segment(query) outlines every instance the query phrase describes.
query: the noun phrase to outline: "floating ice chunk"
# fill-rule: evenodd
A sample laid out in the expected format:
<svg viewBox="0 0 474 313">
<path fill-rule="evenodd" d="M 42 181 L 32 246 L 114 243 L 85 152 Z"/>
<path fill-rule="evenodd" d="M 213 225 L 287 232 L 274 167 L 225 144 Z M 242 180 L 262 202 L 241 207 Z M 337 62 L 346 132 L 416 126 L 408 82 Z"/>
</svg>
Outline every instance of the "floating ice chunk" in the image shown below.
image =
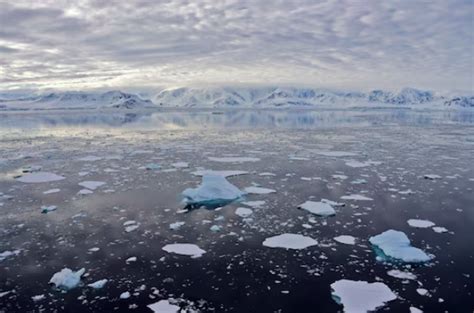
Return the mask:
<svg viewBox="0 0 474 313">
<path fill-rule="evenodd" d="M 246 205 L 255 209 L 256 208 L 261 208 L 265 203 L 266 202 L 262 200 L 258 200 L 256 201 L 245 201 L 241 203 L 245 205 Z"/>
<path fill-rule="evenodd" d="M 201 185 L 196 188 L 189 188 L 183 191 L 182 194 L 185 198 L 185 202 L 192 204 L 216 204 L 222 202 L 226 202 L 235 200 L 243 196 L 245 194 L 225 179 L 224 177 L 215 175 L 206 175 L 202 177 L 202 181 Z"/>
<path fill-rule="evenodd" d="M 160 165 L 156 163 L 149 163 L 145 165 L 145 169 L 148 170 L 157 170 L 161 169 L 161 165 Z"/>
<path fill-rule="evenodd" d="M 215 162 L 230 163 L 235 163 L 252 162 L 256 162 L 261 160 L 259 158 L 251 157 L 208 157 L 208 159 Z"/>
<path fill-rule="evenodd" d="M 374 161 L 368 161 L 362 162 L 355 160 L 350 160 L 345 162 L 345 164 L 350 167 L 357 168 L 367 167 L 369 166 L 376 165 L 380 165 L 381 163 L 382 162 Z"/>
<path fill-rule="evenodd" d="M 59 272 L 55 273 L 52 277 L 49 282 L 50 284 L 54 284 L 57 288 L 66 289 L 66 290 L 74 288 L 79 285 L 81 277 L 84 273 L 86 269 L 83 268 L 75 272 L 68 268 L 64 268 Z"/>
<path fill-rule="evenodd" d="M 128 264 L 134 262 L 138 261 L 137 260 L 137 257 L 130 257 L 124 261 Z"/>
<path fill-rule="evenodd" d="M 248 208 L 240 207 L 236 209 L 235 214 L 239 216 L 244 218 L 250 216 L 253 212 L 254 211 Z"/>
<path fill-rule="evenodd" d="M 12 290 L 8 291 L 0 292 L 0 298 L 1 298 L 11 293 L 12 292 L 14 292 L 14 290 Z"/>
<path fill-rule="evenodd" d="M 121 299 L 127 299 L 131 297 L 131 296 L 130 292 L 126 291 L 126 292 L 121 293 L 119 297 Z"/>
<path fill-rule="evenodd" d="M 41 206 L 41 213 L 46 214 L 50 212 L 55 211 L 57 208 L 58 207 L 53 205 L 51 206 Z"/>
<path fill-rule="evenodd" d="M 364 313 L 375 310 L 380 307 L 384 306 L 388 302 L 396 299 L 397 297 L 387 285 L 379 282 L 371 283 L 364 281 L 353 281 L 344 279 L 334 282 L 331 286 L 333 299 L 339 304 L 342 304 L 346 313 Z"/>
<path fill-rule="evenodd" d="M 339 174 L 335 174 L 331 176 L 335 179 L 345 180 L 349 177 L 348 176 Z"/>
<path fill-rule="evenodd" d="M 341 199 L 347 200 L 362 201 L 372 201 L 373 199 L 369 197 L 364 196 L 359 194 L 352 194 L 350 195 L 346 195 L 341 197 Z"/>
<path fill-rule="evenodd" d="M 125 232 L 129 233 L 139 228 L 140 223 L 139 223 L 135 221 L 127 221 L 123 224 L 125 227 Z"/>
<path fill-rule="evenodd" d="M 88 189 L 93 190 L 97 189 L 97 188 L 106 184 L 105 182 L 97 181 L 84 181 L 77 184 L 83 187 Z"/>
<path fill-rule="evenodd" d="M 92 162 L 102 160 L 102 157 L 94 156 L 95 155 L 90 155 L 88 156 L 83 157 L 76 159 L 79 161 Z"/>
<path fill-rule="evenodd" d="M 293 156 L 289 156 L 289 160 L 304 161 L 311 160 L 307 157 Z"/>
<path fill-rule="evenodd" d="M 221 176 L 225 178 L 227 177 L 243 175 L 248 174 L 248 172 L 247 171 L 233 170 L 199 170 L 191 173 L 196 176 Z"/>
<path fill-rule="evenodd" d="M 60 192 L 60 189 L 56 188 L 52 189 L 50 189 L 43 192 L 43 194 L 51 194 L 55 193 Z"/>
<path fill-rule="evenodd" d="M 317 215 L 326 217 L 327 216 L 332 216 L 336 214 L 336 213 L 333 207 L 329 204 L 324 202 L 307 201 L 297 207 L 304 210 Z"/>
<path fill-rule="evenodd" d="M 37 165 L 32 165 L 22 169 L 22 172 L 25 173 L 30 173 L 37 172 L 41 171 L 42 167 L 43 166 Z"/>
<path fill-rule="evenodd" d="M 36 302 L 41 301 L 45 299 L 45 295 L 43 294 L 39 294 L 41 295 L 36 295 L 31 297 L 34 302 Z"/>
<path fill-rule="evenodd" d="M 447 231 L 449 230 L 444 227 L 437 226 L 432 228 L 434 232 L 435 231 L 437 233 L 442 233 L 449 232 Z"/>
<path fill-rule="evenodd" d="M 9 257 L 18 255 L 21 251 L 22 250 L 15 250 L 11 251 L 7 250 L 8 251 L 5 251 L 1 253 L 0 254 L 0 262 L 4 260 Z"/>
<path fill-rule="evenodd" d="M 264 240 L 263 245 L 264 246 L 272 248 L 300 249 L 304 249 L 311 246 L 317 245 L 319 243 L 311 237 L 304 236 L 299 234 L 286 233 L 283 234 L 267 238 Z"/>
<path fill-rule="evenodd" d="M 57 181 L 65 179 L 65 177 L 52 173 L 46 172 L 35 172 L 33 173 L 29 173 L 18 178 L 15 180 L 25 183 L 40 183 Z"/>
<path fill-rule="evenodd" d="M 176 163 L 172 163 L 171 165 L 176 168 L 188 168 L 189 166 L 190 165 L 186 162 L 174 162 Z"/>
<path fill-rule="evenodd" d="M 91 252 L 96 252 L 100 250 L 100 248 L 98 247 L 94 247 L 89 249 L 87 250 Z"/>
<path fill-rule="evenodd" d="M 84 195 L 93 194 L 93 191 L 88 189 L 82 189 L 77 193 L 80 195 Z"/>
<path fill-rule="evenodd" d="M 182 226 L 186 223 L 185 222 L 179 221 L 178 222 L 172 223 L 169 225 L 169 228 L 173 230 L 177 230 Z"/>
<path fill-rule="evenodd" d="M 380 254 L 379 257 L 384 258 L 388 257 L 406 262 L 418 263 L 419 262 L 426 262 L 431 260 L 431 257 L 426 254 L 425 252 L 420 249 L 411 246 L 410 241 L 406 235 L 406 234 L 400 231 L 388 230 L 378 235 L 369 238 L 369 242 L 377 248 L 381 250 L 375 252 L 381 252 L 381 256 Z"/>
<path fill-rule="evenodd" d="M 320 200 L 322 201 L 320 202 L 326 203 L 334 207 L 344 207 L 345 205 L 345 203 L 341 202 L 336 202 L 331 200 L 325 199 L 324 198 Z"/>
<path fill-rule="evenodd" d="M 416 289 L 417 293 L 422 296 L 424 296 L 428 294 L 428 290 L 424 288 L 420 288 Z"/>
<path fill-rule="evenodd" d="M 183 243 L 179 243 L 175 244 L 169 244 L 165 245 L 162 249 L 167 252 L 169 253 L 173 253 L 177 254 L 190 256 L 195 257 L 201 257 L 206 251 L 200 248 L 196 245 L 195 244 Z"/>
<path fill-rule="evenodd" d="M 362 184 L 367 184 L 367 180 L 365 179 L 356 179 L 352 181 L 351 180 L 351 184 L 357 184 L 355 185 Z"/>
<path fill-rule="evenodd" d="M 412 306 L 408 309 L 410 309 L 410 313 L 423 313 L 423 312 L 422 310 Z"/>
<path fill-rule="evenodd" d="M 250 194 L 266 194 L 275 193 L 276 191 L 277 190 L 267 188 L 252 186 L 251 187 L 247 187 L 243 190 L 246 192 Z"/>
<path fill-rule="evenodd" d="M 416 280 L 417 276 L 415 274 L 408 272 L 397 270 L 390 270 L 386 273 L 390 276 L 401 279 Z"/>
<path fill-rule="evenodd" d="M 355 153 L 343 151 L 319 151 L 315 154 L 331 157 L 343 157 L 356 156 L 357 154 Z"/>
<path fill-rule="evenodd" d="M 222 228 L 221 226 L 217 225 L 212 225 L 210 228 L 211 231 L 214 232 L 219 232 Z"/>
<path fill-rule="evenodd" d="M 435 226 L 435 223 L 432 222 L 428 220 L 414 219 L 410 219 L 406 222 L 410 225 L 409 226 L 417 228 L 429 228 Z"/>
<path fill-rule="evenodd" d="M 157 302 L 149 305 L 147 307 L 151 309 L 154 313 L 178 313 L 180 309 L 180 307 L 176 305 L 171 304 L 168 300 L 161 300 Z"/>
<path fill-rule="evenodd" d="M 354 245 L 356 240 L 356 238 L 352 236 L 348 235 L 342 235 L 332 238 L 337 242 L 350 245 Z"/>
<path fill-rule="evenodd" d="M 258 176 L 276 176 L 276 174 L 269 172 L 263 172 L 258 174 L 260 175 Z"/>
<path fill-rule="evenodd" d="M 424 177 L 425 179 L 434 180 L 442 178 L 440 175 L 432 174 L 425 174 Z"/>
<path fill-rule="evenodd" d="M 99 280 L 93 283 L 86 285 L 94 289 L 99 289 L 103 288 L 108 281 L 107 279 L 101 279 L 103 280 Z"/>
</svg>

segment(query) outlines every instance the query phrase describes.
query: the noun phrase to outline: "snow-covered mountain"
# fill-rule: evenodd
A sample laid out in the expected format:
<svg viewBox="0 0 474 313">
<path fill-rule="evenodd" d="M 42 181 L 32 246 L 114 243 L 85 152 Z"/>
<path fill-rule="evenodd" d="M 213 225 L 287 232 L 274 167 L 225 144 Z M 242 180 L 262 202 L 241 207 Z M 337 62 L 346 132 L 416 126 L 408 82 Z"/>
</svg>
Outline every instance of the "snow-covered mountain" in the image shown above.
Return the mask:
<svg viewBox="0 0 474 313">
<path fill-rule="evenodd" d="M 126 93 L 119 91 L 109 91 L 104 93 L 90 92 L 72 92 L 52 93 L 26 97 L 15 99 L 4 99 L 0 100 L 0 106 L 3 106 L 7 108 L 26 109 L 53 109 L 64 108 L 68 109 L 85 108 L 131 108 L 150 107 L 155 105 L 150 100 L 141 98 L 134 94 Z"/>
</svg>

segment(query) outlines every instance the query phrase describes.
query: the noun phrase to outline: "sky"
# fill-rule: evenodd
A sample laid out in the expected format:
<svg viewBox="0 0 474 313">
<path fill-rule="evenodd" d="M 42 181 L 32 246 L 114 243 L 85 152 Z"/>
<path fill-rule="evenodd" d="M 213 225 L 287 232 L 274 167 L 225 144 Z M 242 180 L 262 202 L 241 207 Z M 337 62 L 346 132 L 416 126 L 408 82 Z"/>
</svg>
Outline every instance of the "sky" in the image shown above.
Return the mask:
<svg viewBox="0 0 474 313">
<path fill-rule="evenodd" d="M 87 0 L 0 0 L 0 90 L 17 89 L 54 89 L 63 90 L 159 88 L 203 84 L 236 84 L 297 85 L 365 90 L 379 88 L 394 90 L 404 87 L 414 87 L 435 90 L 474 90 L 474 0 L 328 0 Z"/>
</svg>

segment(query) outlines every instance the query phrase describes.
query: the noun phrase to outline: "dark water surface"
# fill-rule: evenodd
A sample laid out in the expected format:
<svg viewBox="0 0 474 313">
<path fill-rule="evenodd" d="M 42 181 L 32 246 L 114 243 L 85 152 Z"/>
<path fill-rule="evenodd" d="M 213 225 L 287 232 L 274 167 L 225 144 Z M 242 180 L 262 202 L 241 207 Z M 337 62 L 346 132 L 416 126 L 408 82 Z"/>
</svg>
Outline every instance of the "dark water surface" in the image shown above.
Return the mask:
<svg viewBox="0 0 474 313">
<path fill-rule="evenodd" d="M 81 112 L 23 112 L 0 113 L 0 252 L 18 250 L 18 254 L 0 261 L 0 312 L 152 312 L 145 306 L 163 299 L 175 298 L 184 307 L 205 312 L 339 312 L 343 309 L 331 297 L 331 283 L 341 279 L 384 282 L 398 297 L 379 310 L 383 312 L 409 312 L 412 306 L 427 312 L 472 312 L 474 308 L 474 162 L 474 115 L 468 112 L 446 111 L 420 112 L 409 110 L 259 111 L 240 111 L 144 112 L 97 111 Z M 199 209 L 183 213 L 181 191 L 198 186 L 201 178 L 191 173 L 200 169 L 248 171 L 246 175 L 227 177 L 230 182 L 241 189 L 257 184 L 277 191 L 270 194 L 248 194 L 242 201 L 266 201 L 247 219 L 237 216 L 234 209 L 248 206 L 236 201 L 218 210 Z M 402 230 L 415 246 L 436 257 L 425 265 L 378 262 L 367 239 L 389 229 Z M 317 239 L 319 245 L 300 250 L 272 249 L 262 245 L 263 239 L 283 233 L 297 233 Z M 65 267 L 86 270 L 80 286 L 66 292 L 59 291 L 47 284 L 52 275 Z M 39 165 L 43 170 L 67 177 L 62 181 L 28 184 L 14 180 L 24 167 Z M 345 203 L 345 207 L 337 207 L 335 216 L 325 219 L 296 208 L 307 200 L 318 201 L 323 198 Z M 171 243 L 194 243 L 207 252 L 198 258 L 168 253 L 161 248 Z M 408 219 L 428 220 L 449 230 L 438 234 L 430 228 L 413 228 L 406 223 Z M 88 195 L 79 195 L 81 181 L 101 181 L 107 183 Z M 416 280 L 404 280 L 387 275 L 391 269 L 405 270 L 417 275 Z M 252 162 L 219 162 L 209 158 L 231 156 L 259 158 Z M 333 238 L 340 235 L 350 235 L 357 238 L 355 246 L 338 243 Z M 374 199 L 370 201 L 340 200 L 343 195 L 360 194 Z M 86 285 L 104 278 L 109 280 L 103 289 L 93 290 Z M 125 221 L 134 221 L 140 227 L 130 232 L 125 232 Z M 56 211 L 41 215 L 43 205 L 57 205 Z M 160 170 L 145 170 L 149 163 L 162 165 Z M 331 156 L 330 151 L 350 152 L 354 155 Z M 170 230 L 170 223 L 185 222 L 178 230 Z M 188 162 L 187 169 L 173 166 L 175 162 Z M 127 299 L 119 299 L 120 294 L 127 291 L 132 295 Z M 424 179 L 427 174 L 440 175 L 436 180 Z M 417 288 L 428 289 L 428 295 L 419 295 Z M 58 193 L 42 194 L 53 188 L 61 189 Z M 354 161 L 364 162 L 364 167 L 353 167 Z M 86 156 L 95 156 L 97 160 L 81 161 Z M 209 230 L 214 224 L 222 228 L 216 232 Z M 43 300 L 33 301 L 35 295 L 44 295 Z M 129 257 L 137 257 L 136 262 L 125 262 Z"/>
</svg>

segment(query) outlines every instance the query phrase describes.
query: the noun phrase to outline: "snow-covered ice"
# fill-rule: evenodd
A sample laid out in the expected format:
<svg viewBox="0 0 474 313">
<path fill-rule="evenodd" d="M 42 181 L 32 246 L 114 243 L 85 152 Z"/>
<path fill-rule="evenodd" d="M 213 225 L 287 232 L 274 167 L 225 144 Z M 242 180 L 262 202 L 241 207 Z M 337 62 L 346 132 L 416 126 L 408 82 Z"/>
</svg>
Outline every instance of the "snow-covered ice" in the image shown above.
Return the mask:
<svg viewBox="0 0 474 313">
<path fill-rule="evenodd" d="M 249 186 L 251 187 L 247 187 L 243 190 L 247 193 L 252 194 L 266 194 L 275 193 L 276 191 L 276 190 L 268 188 L 259 187 L 253 186 Z"/>
<path fill-rule="evenodd" d="M 188 243 L 178 243 L 174 244 L 168 244 L 166 245 L 161 249 L 169 253 L 173 253 L 177 254 L 190 256 L 195 257 L 199 257 L 203 255 L 206 251 L 198 247 L 197 245 Z"/>
<path fill-rule="evenodd" d="M 121 293 L 119 297 L 119 298 L 125 300 L 123 299 L 127 299 L 131 297 L 131 296 L 130 292 L 126 291 L 126 292 Z"/>
<path fill-rule="evenodd" d="M 331 283 L 332 296 L 337 303 L 343 305 L 345 313 L 364 313 L 375 310 L 383 306 L 388 302 L 396 299 L 397 297 L 388 286 L 383 283 L 379 282 L 370 283 L 365 281 L 355 281 L 344 279 Z"/>
<path fill-rule="evenodd" d="M 348 235 L 342 235 L 332 238 L 337 242 L 350 245 L 354 245 L 356 241 L 356 238 L 352 236 Z"/>
<path fill-rule="evenodd" d="M 59 181 L 65 179 L 65 177 L 53 173 L 47 172 L 32 172 L 34 173 L 29 173 L 17 178 L 16 180 L 25 183 L 41 183 Z"/>
<path fill-rule="evenodd" d="M 432 222 L 428 220 L 414 219 L 409 219 L 407 222 L 409 226 L 417 228 L 429 228 L 435 226 L 435 223 Z"/>
<path fill-rule="evenodd" d="M 435 231 L 437 233 L 443 233 L 448 232 L 448 229 L 444 227 L 436 226 L 432 228 L 434 232 Z"/>
<path fill-rule="evenodd" d="M 99 181 L 85 181 L 78 183 L 79 186 L 92 190 L 94 190 L 106 184 L 105 182 Z"/>
<path fill-rule="evenodd" d="M 8 251 L 1 252 L 0 255 L 0 262 L 4 260 L 9 257 L 18 255 L 21 251 L 19 250 L 12 250 L 14 251 L 6 250 Z"/>
<path fill-rule="evenodd" d="M 319 243 L 311 237 L 304 236 L 299 234 L 286 233 L 283 234 L 267 238 L 264 240 L 263 245 L 267 247 L 274 248 L 298 249 L 304 249 L 311 246 L 317 245 Z"/>
<path fill-rule="evenodd" d="M 383 255 L 378 256 L 384 258 L 384 256 L 405 262 L 410 262 L 414 263 L 423 262 L 427 262 L 431 260 L 430 256 L 420 249 L 411 246 L 410 241 L 404 232 L 398 231 L 390 229 L 378 235 L 369 238 L 369 242 L 373 245 L 380 249 Z"/>
<path fill-rule="evenodd" d="M 198 170 L 191 173 L 192 174 L 196 176 L 221 176 L 225 178 L 235 176 L 245 175 L 249 173 L 247 171 L 237 170 Z"/>
<path fill-rule="evenodd" d="M 169 226 L 169 228 L 173 230 L 177 230 L 182 226 L 186 223 L 185 222 L 179 221 L 177 222 L 171 223 Z"/>
<path fill-rule="evenodd" d="M 107 279 L 102 279 L 100 280 L 99 280 L 93 283 L 88 284 L 87 286 L 88 286 L 94 289 L 99 289 L 103 288 L 108 281 Z"/>
<path fill-rule="evenodd" d="M 149 305 L 147 307 L 151 309 L 154 313 L 178 313 L 180 309 L 180 307 L 176 305 L 170 303 L 169 300 L 161 300 L 157 302 Z"/>
<path fill-rule="evenodd" d="M 397 270 L 390 270 L 386 273 L 390 276 L 401 279 L 416 280 L 417 276 L 415 274 L 408 272 Z"/>
<path fill-rule="evenodd" d="M 185 203 L 196 204 L 217 204 L 221 202 L 226 202 L 235 200 L 243 196 L 245 194 L 225 179 L 224 177 L 215 175 L 206 175 L 202 177 L 202 183 L 196 188 L 189 188 L 183 191 L 182 194 L 185 198 Z"/>
<path fill-rule="evenodd" d="M 350 195 L 346 195 L 341 197 L 341 199 L 346 200 L 363 201 L 372 201 L 373 199 L 369 197 L 363 195 L 357 194 L 352 194 Z"/>
<path fill-rule="evenodd" d="M 329 204 L 325 202 L 323 202 L 307 201 L 297 207 L 304 210 L 317 215 L 326 217 L 327 216 L 332 216 L 336 214 L 336 212 L 333 207 Z"/>
<path fill-rule="evenodd" d="M 250 216 L 253 212 L 254 211 L 248 208 L 242 207 L 238 207 L 235 212 L 235 214 L 239 216 L 244 218 Z"/>
<path fill-rule="evenodd" d="M 208 157 L 208 159 L 215 162 L 230 163 L 237 163 L 252 162 L 256 162 L 261 160 L 259 158 L 251 157 Z"/>
<path fill-rule="evenodd" d="M 60 189 L 56 188 L 52 189 L 50 189 L 43 192 L 43 194 L 51 194 L 55 193 L 60 192 Z"/>
<path fill-rule="evenodd" d="M 68 268 L 64 268 L 59 272 L 55 273 L 52 277 L 49 282 L 50 284 L 54 284 L 57 288 L 66 289 L 66 290 L 74 288 L 79 285 L 81 278 L 85 271 L 85 269 L 83 268 L 75 272 Z"/>
</svg>

